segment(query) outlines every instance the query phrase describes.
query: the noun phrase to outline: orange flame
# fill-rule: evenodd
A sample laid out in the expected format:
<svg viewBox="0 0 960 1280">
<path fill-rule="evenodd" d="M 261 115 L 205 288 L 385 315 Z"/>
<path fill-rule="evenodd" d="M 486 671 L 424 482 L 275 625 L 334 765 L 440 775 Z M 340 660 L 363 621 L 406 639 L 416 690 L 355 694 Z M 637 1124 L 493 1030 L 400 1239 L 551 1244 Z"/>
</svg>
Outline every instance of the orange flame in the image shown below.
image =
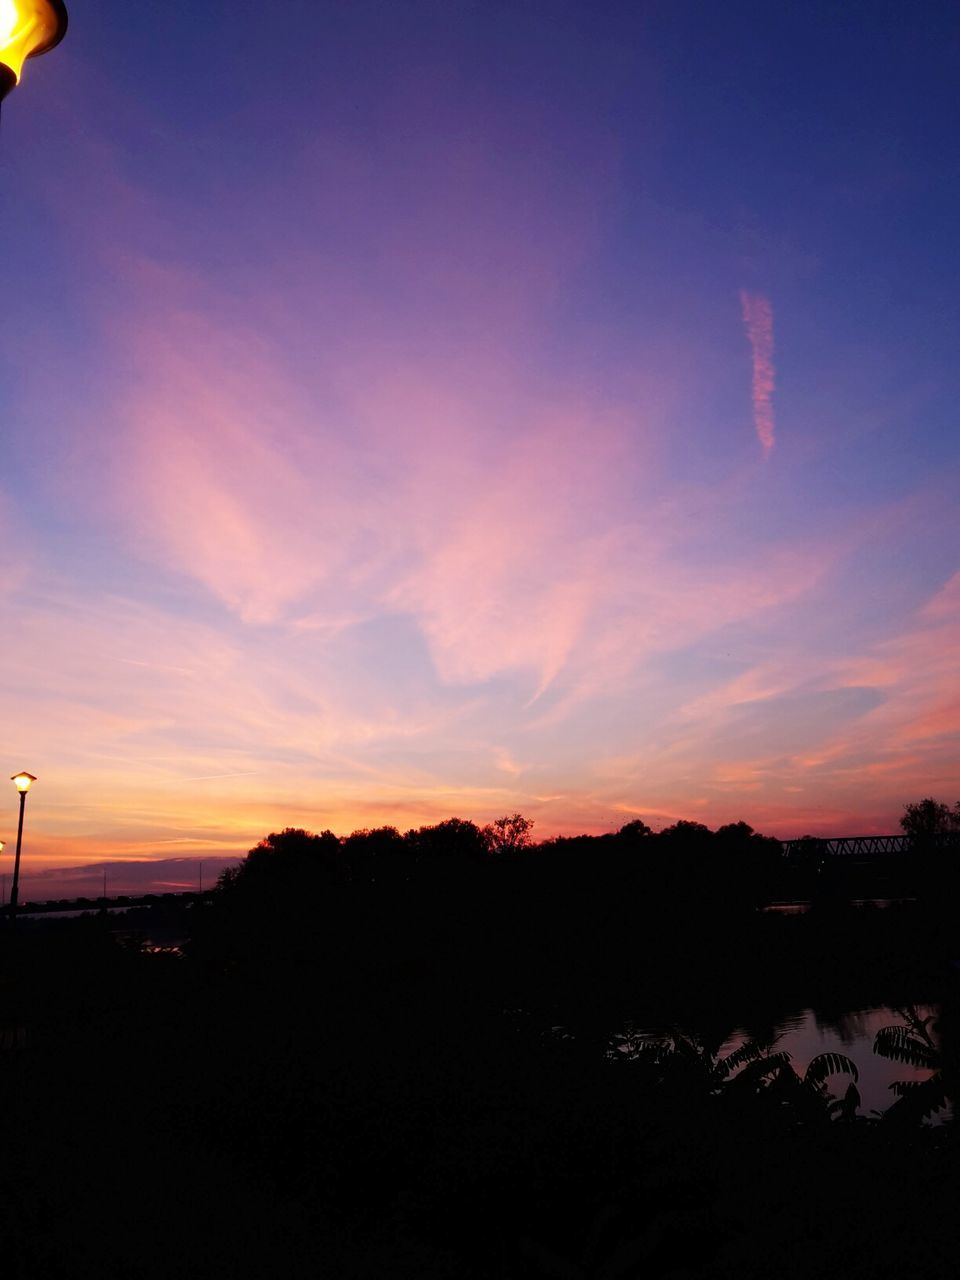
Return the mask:
<svg viewBox="0 0 960 1280">
<path fill-rule="evenodd" d="M 0 63 L 10 68 L 19 83 L 24 61 L 33 53 L 43 48 L 55 39 L 58 29 L 58 18 L 48 0 L 0 0 Z"/>
</svg>

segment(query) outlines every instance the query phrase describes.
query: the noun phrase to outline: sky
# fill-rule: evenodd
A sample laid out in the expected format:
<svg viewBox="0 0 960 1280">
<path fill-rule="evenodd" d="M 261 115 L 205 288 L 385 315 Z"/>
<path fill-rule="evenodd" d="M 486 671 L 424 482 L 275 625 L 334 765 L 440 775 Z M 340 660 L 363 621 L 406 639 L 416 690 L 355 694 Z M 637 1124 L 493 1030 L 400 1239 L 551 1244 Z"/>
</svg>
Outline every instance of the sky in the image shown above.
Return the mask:
<svg viewBox="0 0 960 1280">
<path fill-rule="evenodd" d="M 952 4 L 632 0 L 292 0 L 275 13 L 244 0 L 140 6 L 73 0 L 64 44 L 31 64 L 2 109 L 0 199 L 6 303 L 0 318 L 0 533 L 5 551 L 0 699 L 8 773 L 30 770 L 23 881 L 110 860 L 167 883 L 183 858 L 236 858 L 270 830 L 399 826 L 524 812 L 538 835 L 615 830 L 628 821 L 739 821 L 779 837 L 895 831 L 905 802 L 960 794 L 958 405 L 960 21 Z M 0 838 L 16 836 L 16 791 L 0 802 Z"/>
</svg>

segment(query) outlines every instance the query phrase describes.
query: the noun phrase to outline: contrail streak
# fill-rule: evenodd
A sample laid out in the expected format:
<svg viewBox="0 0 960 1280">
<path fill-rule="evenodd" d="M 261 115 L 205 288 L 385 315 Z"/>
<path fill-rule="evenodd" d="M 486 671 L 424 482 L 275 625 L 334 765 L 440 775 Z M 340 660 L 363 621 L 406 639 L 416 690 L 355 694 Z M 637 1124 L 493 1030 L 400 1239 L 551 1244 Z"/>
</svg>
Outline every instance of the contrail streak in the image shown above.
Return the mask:
<svg viewBox="0 0 960 1280">
<path fill-rule="evenodd" d="M 774 445 L 775 428 L 772 398 L 775 387 L 773 317 L 771 304 L 765 296 L 740 290 L 740 300 L 744 324 L 752 352 L 752 398 L 755 429 L 765 454 L 769 454 Z"/>
</svg>

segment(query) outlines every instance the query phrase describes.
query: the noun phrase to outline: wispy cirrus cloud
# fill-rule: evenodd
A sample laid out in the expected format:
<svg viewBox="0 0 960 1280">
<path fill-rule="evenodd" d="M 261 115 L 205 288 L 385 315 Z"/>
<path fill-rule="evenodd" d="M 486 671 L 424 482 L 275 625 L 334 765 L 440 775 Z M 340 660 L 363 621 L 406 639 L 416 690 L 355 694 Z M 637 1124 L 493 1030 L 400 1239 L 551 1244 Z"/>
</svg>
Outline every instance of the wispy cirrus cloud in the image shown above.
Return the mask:
<svg viewBox="0 0 960 1280">
<path fill-rule="evenodd" d="M 775 424 L 772 398 L 775 386 L 773 310 L 769 300 L 761 294 L 740 290 L 741 313 L 752 353 L 752 399 L 754 422 L 756 433 L 766 456 L 772 451 L 775 441 Z"/>
<path fill-rule="evenodd" d="M 960 577 L 955 576 L 876 639 L 866 631 L 857 647 L 844 632 L 832 653 L 789 638 L 729 681 L 707 686 L 705 692 L 668 714 L 661 729 L 665 745 L 651 773 L 645 757 L 619 762 L 621 774 L 646 767 L 645 780 L 659 797 L 668 797 L 694 777 L 711 812 L 748 795 L 750 819 L 776 833 L 894 831 L 904 803 L 925 794 L 954 799 L 957 749 L 960 745 L 960 685 L 955 657 L 960 640 Z"/>
<path fill-rule="evenodd" d="M 72 93 L 63 106 L 68 152 L 43 168 L 85 274 L 83 328 L 42 361 L 23 359 L 39 466 L 1 480 L 16 502 L 0 520 L 5 546 L 16 532 L 31 572 L 4 578 L 4 638 L 19 662 L 0 679 L 11 761 L 41 776 L 31 811 L 31 866 L 110 857 L 230 856 L 283 824 L 323 829 L 528 812 L 540 836 L 646 818 L 746 819 L 781 834 L 845 828 L 851 813 L 885 825 L 897 800 L 948 774 L 955 709 L 956 583 L 918 615 L 915 598 L 835 569 L 855 551 L 841 501 L 819 482 L 738 464 L 724 447 L 731 427 L 712 370 L 729 378 L 730 303 L 725 274 L 677 280 L 671 246 L 718 248 L 648 212 L 646 241 L 631 226 L 630 278 L 649 284 L 626 309 L 603 284 L 618 167 L 607 123 L 582 135 L 545 115 L 542 91 L 504 111 L 484 97 L 445 104 L 453 80 L 412 76 L 357 125 L 332 114 L 274 131 L 276 178 L 252 184 L 244 162 L 230 185 L 212 159 L 224 151 L 216 123 L 201 142 L 208 192 L 183 191 L 176 175 L 89 144 Z M 773 311 L 767 296 L 744 290 L 739 300 L 752 358 L 752 415 L 764 455 L 775 447 Z M 716 332 L 687 323 L 707 290 L 721 299 Z M 788 484 L 810 484 L 818 520 L 795 520 Z M 62 401 L 50 400 L 50 366 L 74 358 Z M 898 546 L 912 520 L 932 547 L 929 511 L 905 512 Z M 44 538 L 39 489 L 59 473 Z M 665 331 L 660 297 L 668 295 L 681 318 Z M 703 398 L 687 371 L 707 369 Z M 869 534 L 892 528 L 887 508 Z M 15 817 L 12 788 L 0 835 Z"/>
</svg>

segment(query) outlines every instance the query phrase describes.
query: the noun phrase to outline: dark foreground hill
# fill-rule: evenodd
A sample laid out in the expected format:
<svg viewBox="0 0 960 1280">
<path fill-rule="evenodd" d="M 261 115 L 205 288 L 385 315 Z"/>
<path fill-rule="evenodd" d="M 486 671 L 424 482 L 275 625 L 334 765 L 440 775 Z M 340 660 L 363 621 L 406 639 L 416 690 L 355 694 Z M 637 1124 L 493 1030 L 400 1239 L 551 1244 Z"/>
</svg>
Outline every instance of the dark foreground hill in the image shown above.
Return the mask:
<svg viewBox="0 0 960 1280">
<path fill-rule="evenodd" d="M 538 1280 L 542 1277 L 953 1276 L 960 1238 L 955 1208 L 960 1154 L 953 1124 L 927 1129 L 905 1112 L 897 1119 L 856 1118 L 829 1104 L 831 1095 L 777 1067 L 774 1046 L 723 1079 L 715 1049 L 748 1007 L 758 1022 L 798 1003 L 938 1002 L 939 1073 L 953 1091 L 957 992 L 950 968 L 950 913 L 922 902 L 890 911 L 854 911 L 837 903 L 800 918 L 770 917 L 747 903 L 683 893 L 638 895 L 631 879 L 613 895 L 571 869 L 561 890 L 507 862 L 494 870 L 467 861 L 428 874 L 335 881 L 328 868 L 308 886 L 284 866 L 229 885 L 194 915 L 186 958 L 147 954 L 96 918 L 24 929 L 4 938 L 2 956 L 4 1159 L 0 1168 L 0 1216 L 12 1277 L 325 1276 Z M 627 1058 L 610 1049 L 626 1017 L 684 1026 L 675 1053 Z"/>
</svg>

